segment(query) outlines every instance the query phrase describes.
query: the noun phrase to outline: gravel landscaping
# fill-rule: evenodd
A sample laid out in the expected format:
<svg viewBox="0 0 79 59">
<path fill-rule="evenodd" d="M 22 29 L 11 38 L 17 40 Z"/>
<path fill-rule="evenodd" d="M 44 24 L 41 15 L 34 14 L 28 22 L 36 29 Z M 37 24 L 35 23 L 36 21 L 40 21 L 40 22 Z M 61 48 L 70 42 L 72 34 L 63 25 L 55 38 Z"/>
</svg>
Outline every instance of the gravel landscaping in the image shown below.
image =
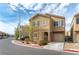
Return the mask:
<svg viewBox="0 0 79 59">
<path fill-rule="evenodd" d="M 65 43 L 64 50 L 79 50 L 79 43 Z"/>
<path fill-rule="evenodd" d="M 52 42 L 47 44 L 49 45 L 40 46 L 36 44 L 27 44 L 23 43 L 20 41 L 16 40 L 12 40 L 12 43 L 18 45 L 27 47 L 38 48 L 46 49 L 59 51 L 63 51 L 63 49 L 64 43 L 62 42 L 58 43 L 60 42 Z"/>
</svg>

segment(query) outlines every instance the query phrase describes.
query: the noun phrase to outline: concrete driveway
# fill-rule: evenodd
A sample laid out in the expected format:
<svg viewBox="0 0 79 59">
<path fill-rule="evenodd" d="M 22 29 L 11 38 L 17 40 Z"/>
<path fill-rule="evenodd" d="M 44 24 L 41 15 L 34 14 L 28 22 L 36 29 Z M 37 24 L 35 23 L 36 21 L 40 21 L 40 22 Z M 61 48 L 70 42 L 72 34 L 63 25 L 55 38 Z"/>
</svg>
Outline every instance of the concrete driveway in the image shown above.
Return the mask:
<svg viewBox="0 0 79 59">
<path fill-rule="evenodd" d="M 52 42 L 47 45 L 43 47 L 46 49 L 59 51 L 63 51 L 64 49 L 64 42 Z"/>
</svg>

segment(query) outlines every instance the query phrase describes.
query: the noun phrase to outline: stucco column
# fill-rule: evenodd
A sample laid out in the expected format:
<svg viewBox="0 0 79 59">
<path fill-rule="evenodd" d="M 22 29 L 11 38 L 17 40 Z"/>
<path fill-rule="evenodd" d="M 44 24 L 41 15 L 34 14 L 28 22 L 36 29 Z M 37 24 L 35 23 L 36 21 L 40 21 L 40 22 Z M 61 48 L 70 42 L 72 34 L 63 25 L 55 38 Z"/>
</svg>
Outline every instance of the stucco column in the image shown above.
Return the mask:
<svg viewBox="0 0 79 59">
<path fill-rule="evenodd" d="M 48 33 L 48 41 L 51 42 L 51 34 L 49 30 Z"/>
</svg>

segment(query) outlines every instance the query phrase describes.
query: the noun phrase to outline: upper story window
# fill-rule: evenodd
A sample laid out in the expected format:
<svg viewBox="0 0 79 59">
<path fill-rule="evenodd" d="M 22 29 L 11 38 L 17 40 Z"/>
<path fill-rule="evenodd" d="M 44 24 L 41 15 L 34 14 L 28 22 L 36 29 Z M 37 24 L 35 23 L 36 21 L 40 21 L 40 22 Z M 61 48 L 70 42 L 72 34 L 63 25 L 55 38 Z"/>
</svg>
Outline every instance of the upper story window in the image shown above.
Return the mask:
<svg viewBox="0 0 79 59">
<path fill-rule="evenodd" d="M 54 23 L 54 27 L 59 27 L 64 26 L 64 25 L 63 21 L 55 21 Z"/>
<path fill-rule="evenodd" d="M 33 24 L 31 25 L 35 26 L 39 26 L 39 21 L 36 21 L 31 23 Z"/>
<path fill-rule="evenodd" d="M 79 18 L 76 18 L 76 24 L 79 24 Z"/>
<path fill-rule="evenodd" d="M 40 26 L 40 21 L 37 21 L 36 24 L 38 26 Z"/>
<path fill-rule="evenodd" d="M 56 20 L 54 23 L 54 27 L 58 27 L 58 22 Z"/>
<path fill-rule="evenodd" d="M 32 25 L 35 26 L 36 25 L 35 22 L 32 22 Z"/>
<path fill-rule="evenodd" d="M 47 26 L 48 24 L 48 22 L 46 21 L 36 21 L 32 22 L 32 25 L 36 27 L 38 27 L 41 26 L 39 27 L 43 26 Z"/>
</svg>

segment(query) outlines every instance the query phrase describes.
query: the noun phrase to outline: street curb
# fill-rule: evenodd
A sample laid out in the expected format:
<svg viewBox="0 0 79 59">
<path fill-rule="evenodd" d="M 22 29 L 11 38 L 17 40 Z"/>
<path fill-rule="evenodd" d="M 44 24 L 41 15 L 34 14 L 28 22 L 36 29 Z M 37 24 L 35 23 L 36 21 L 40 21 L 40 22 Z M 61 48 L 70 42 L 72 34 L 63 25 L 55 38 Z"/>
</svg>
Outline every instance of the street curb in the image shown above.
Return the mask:
<svg viewBox="0 0 79 59">
<path fill-rule="evenodd" d="M 65 50 L 63 51 L 75 52 L 79 52 L 79 50 Z"/>
<path fill-rule="evenodd" d="M 34 47 L 22 44 L 16 43 L 15 42 L 13 39 L 11 42 L 12 43 L 19 46 L 28 47 L 33 48 L 42 49 L 44 48 Z"/>
<path fill-rule="evenodd" d="M 74 50 L 76 49 L 72 50 L 64 50 L 64 52 L 70 53 L 74 53 L 79 54 L 79 50 Z"/>
<path fill-rule="evenodd" d="M 12 40 L 11 43 L 16 45 L 26 47 L 33 48 L 40 49 L 51 50 L 52 52 L 52 49 L 47 49 L 43 47 L 41 48 L 37 47 L 27 46 L 29 45 L 24 45 L 17 43 L 15 43 L 15 40 Z M 53 51 L 57 51 L 59 50 L 55 50 Z M 62 51 L 61 50 L 61 52 L 62 52 Z"/>
</svg>

